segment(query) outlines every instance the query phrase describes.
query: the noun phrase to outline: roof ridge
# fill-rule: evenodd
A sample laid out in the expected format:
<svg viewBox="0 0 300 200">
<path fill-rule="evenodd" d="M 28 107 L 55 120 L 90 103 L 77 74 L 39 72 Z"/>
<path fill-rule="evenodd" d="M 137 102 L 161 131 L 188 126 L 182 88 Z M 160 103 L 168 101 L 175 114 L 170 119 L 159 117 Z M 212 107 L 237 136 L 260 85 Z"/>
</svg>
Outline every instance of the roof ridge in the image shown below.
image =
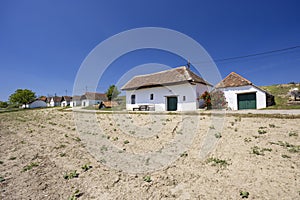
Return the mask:
<svg viewBox="0 0 300 200">
<path fill-rule="evenodd" d="M 179 66 L 181 67 L 177 67 L 168 69 L 161 71 L 156 72 L 148 74 L 137 75 L 133 77 L 141 77 L 146 76 L 159 74 L 164 73 L 168 71 L 172 71 L 180 68 L 186 68 L 186 66 Z"/>
</svg>

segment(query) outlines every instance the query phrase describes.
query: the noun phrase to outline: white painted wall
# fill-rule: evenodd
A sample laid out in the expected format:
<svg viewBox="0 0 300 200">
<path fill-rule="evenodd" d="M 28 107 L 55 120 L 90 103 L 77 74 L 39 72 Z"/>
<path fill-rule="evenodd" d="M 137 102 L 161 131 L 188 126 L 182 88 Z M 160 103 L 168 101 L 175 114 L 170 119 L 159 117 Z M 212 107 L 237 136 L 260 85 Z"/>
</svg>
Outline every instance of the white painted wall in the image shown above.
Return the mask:
<svg viewBox="0 0 300 200">
<path fill-rule="evenodd" d="M 100 100 L 90 100 L 86 99 L 81 101 L 81 106 L 85 107 L 94 105 L 101 104 L 102 101 Z"/>
<path fill-rule="evenodd" d="M 266 108 L 266 93 L 258 88 L 250 85 L 249 86 L 233 87 L 225 88 L 221 89 L 224 93 L 226 100 L 228 103 L 228 107 L 233 110 L 238 110 L 238 106 L 237 95 L 240 94 L 247 93 L 256 92 L 256 100 L 257 106 L 256 104 L 257 109 Z"/>
<path fill-rule="evenodd" d="M 185 84 L 167 86 L 159 87 L 148 88 L 135 90 L 126 90 L 126 110 L 132 110 L 140 105 L 152 105 L 155 107 L 155 111 L 167 111 L 167 96 L 177 96 L 178 101 L 177 108 L 178 111 L 189 111 L 198 109 L 198 102 L 197 98 L 200 97 L 196 95 L 199 93 L 201 95 L 206 89 L 207 91 L 207 86 L 201 84 L 193 85 L 189 83 L 183 83 Z M 135 98 L 136 104 L 131 104 L 131 95 L 135 93 L 136 99 Z M 150 100 L 150 95 L 153 94 L 154 96 L 153 100 Z M 185 95 L 185 100 L 183 99 Z"/>
<path fill-rule="evenodd" d="M 37 100 L 35 101 L 31 103 L 30 103 L 28 107 L 31 108 L 38 108 L 47 107 L 47 103 L 43 101 L 39 100 Z"/>
<path fill-rule="evenodd" d="M 54 102 L 53 98 L 51 98 L 50 103 L 50 107 L 59 106 L 62 104 L 59 102 Z"/>
<path fill-rule="evenodd" d="M 70 102 L 70 106 L 72 107 L 81 106 L 82 104 L 80 100 L 74 100 Z"/>
<path fill-rule="evenodd" d="M 71 102 L 66 101 L 62 101 L 61 103 L 61 107 L 65 107 L 71 104 L 69 103 Z"/>
</svg>

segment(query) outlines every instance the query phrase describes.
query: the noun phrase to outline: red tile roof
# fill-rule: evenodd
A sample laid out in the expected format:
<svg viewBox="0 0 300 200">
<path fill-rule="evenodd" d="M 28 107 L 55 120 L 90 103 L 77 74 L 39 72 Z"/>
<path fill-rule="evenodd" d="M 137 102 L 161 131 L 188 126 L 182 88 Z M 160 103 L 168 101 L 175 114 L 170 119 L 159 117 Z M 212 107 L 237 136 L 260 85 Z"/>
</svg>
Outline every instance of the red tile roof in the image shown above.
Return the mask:
<svg viewBox="0 0 300 200">
<path fill-rule="evenodd" d="M 238 74 L 234 72 L 232 72 L 214 87 L 219 88 L 236 87 L 249 85 L 253 85 L 252 82 L 246 79 Z"/>
</svg>

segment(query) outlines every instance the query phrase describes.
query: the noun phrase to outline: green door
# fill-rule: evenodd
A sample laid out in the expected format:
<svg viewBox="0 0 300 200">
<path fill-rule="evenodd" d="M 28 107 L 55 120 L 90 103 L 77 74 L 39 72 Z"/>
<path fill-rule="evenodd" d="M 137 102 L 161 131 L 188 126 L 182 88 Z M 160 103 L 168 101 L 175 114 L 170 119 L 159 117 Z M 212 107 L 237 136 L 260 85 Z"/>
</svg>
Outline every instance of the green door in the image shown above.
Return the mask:
<svg viewBox="0 0 300 200">
<path fill-rule="evenodd" d="M 237 99 L 238 97 L 238 108 L 239 110 L 248 109 L 256 109 L 256 93 L 248 93 L 246 94 L 238 94 Z"/>
<path fill-rule="evenodd" d="M 167 111 L 176 111 L 177 109 L 177 97 L 167 97 Z"/>
</svg>

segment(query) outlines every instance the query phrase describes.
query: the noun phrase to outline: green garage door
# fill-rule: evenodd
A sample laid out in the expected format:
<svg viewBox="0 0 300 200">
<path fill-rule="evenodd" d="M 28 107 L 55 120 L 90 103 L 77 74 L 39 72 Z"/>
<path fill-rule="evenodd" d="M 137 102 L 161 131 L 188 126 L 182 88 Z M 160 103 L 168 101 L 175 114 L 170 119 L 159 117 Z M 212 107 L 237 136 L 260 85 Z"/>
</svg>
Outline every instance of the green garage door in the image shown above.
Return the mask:
<svg viewBox="0 0 300 200">
<path fill-rule="evenodd" d="M 177 97 L 167 97 L 167 111 L 176 111 L 177 109 Z"/>
<path fill-rule="evenodd" d="M 256 93 L 248 93 L 246 94 L 238 94 L 237 99 L 238 97 L 238 108 L 239 110 L 248 109 L 256 109 Z"/>
</svg>

